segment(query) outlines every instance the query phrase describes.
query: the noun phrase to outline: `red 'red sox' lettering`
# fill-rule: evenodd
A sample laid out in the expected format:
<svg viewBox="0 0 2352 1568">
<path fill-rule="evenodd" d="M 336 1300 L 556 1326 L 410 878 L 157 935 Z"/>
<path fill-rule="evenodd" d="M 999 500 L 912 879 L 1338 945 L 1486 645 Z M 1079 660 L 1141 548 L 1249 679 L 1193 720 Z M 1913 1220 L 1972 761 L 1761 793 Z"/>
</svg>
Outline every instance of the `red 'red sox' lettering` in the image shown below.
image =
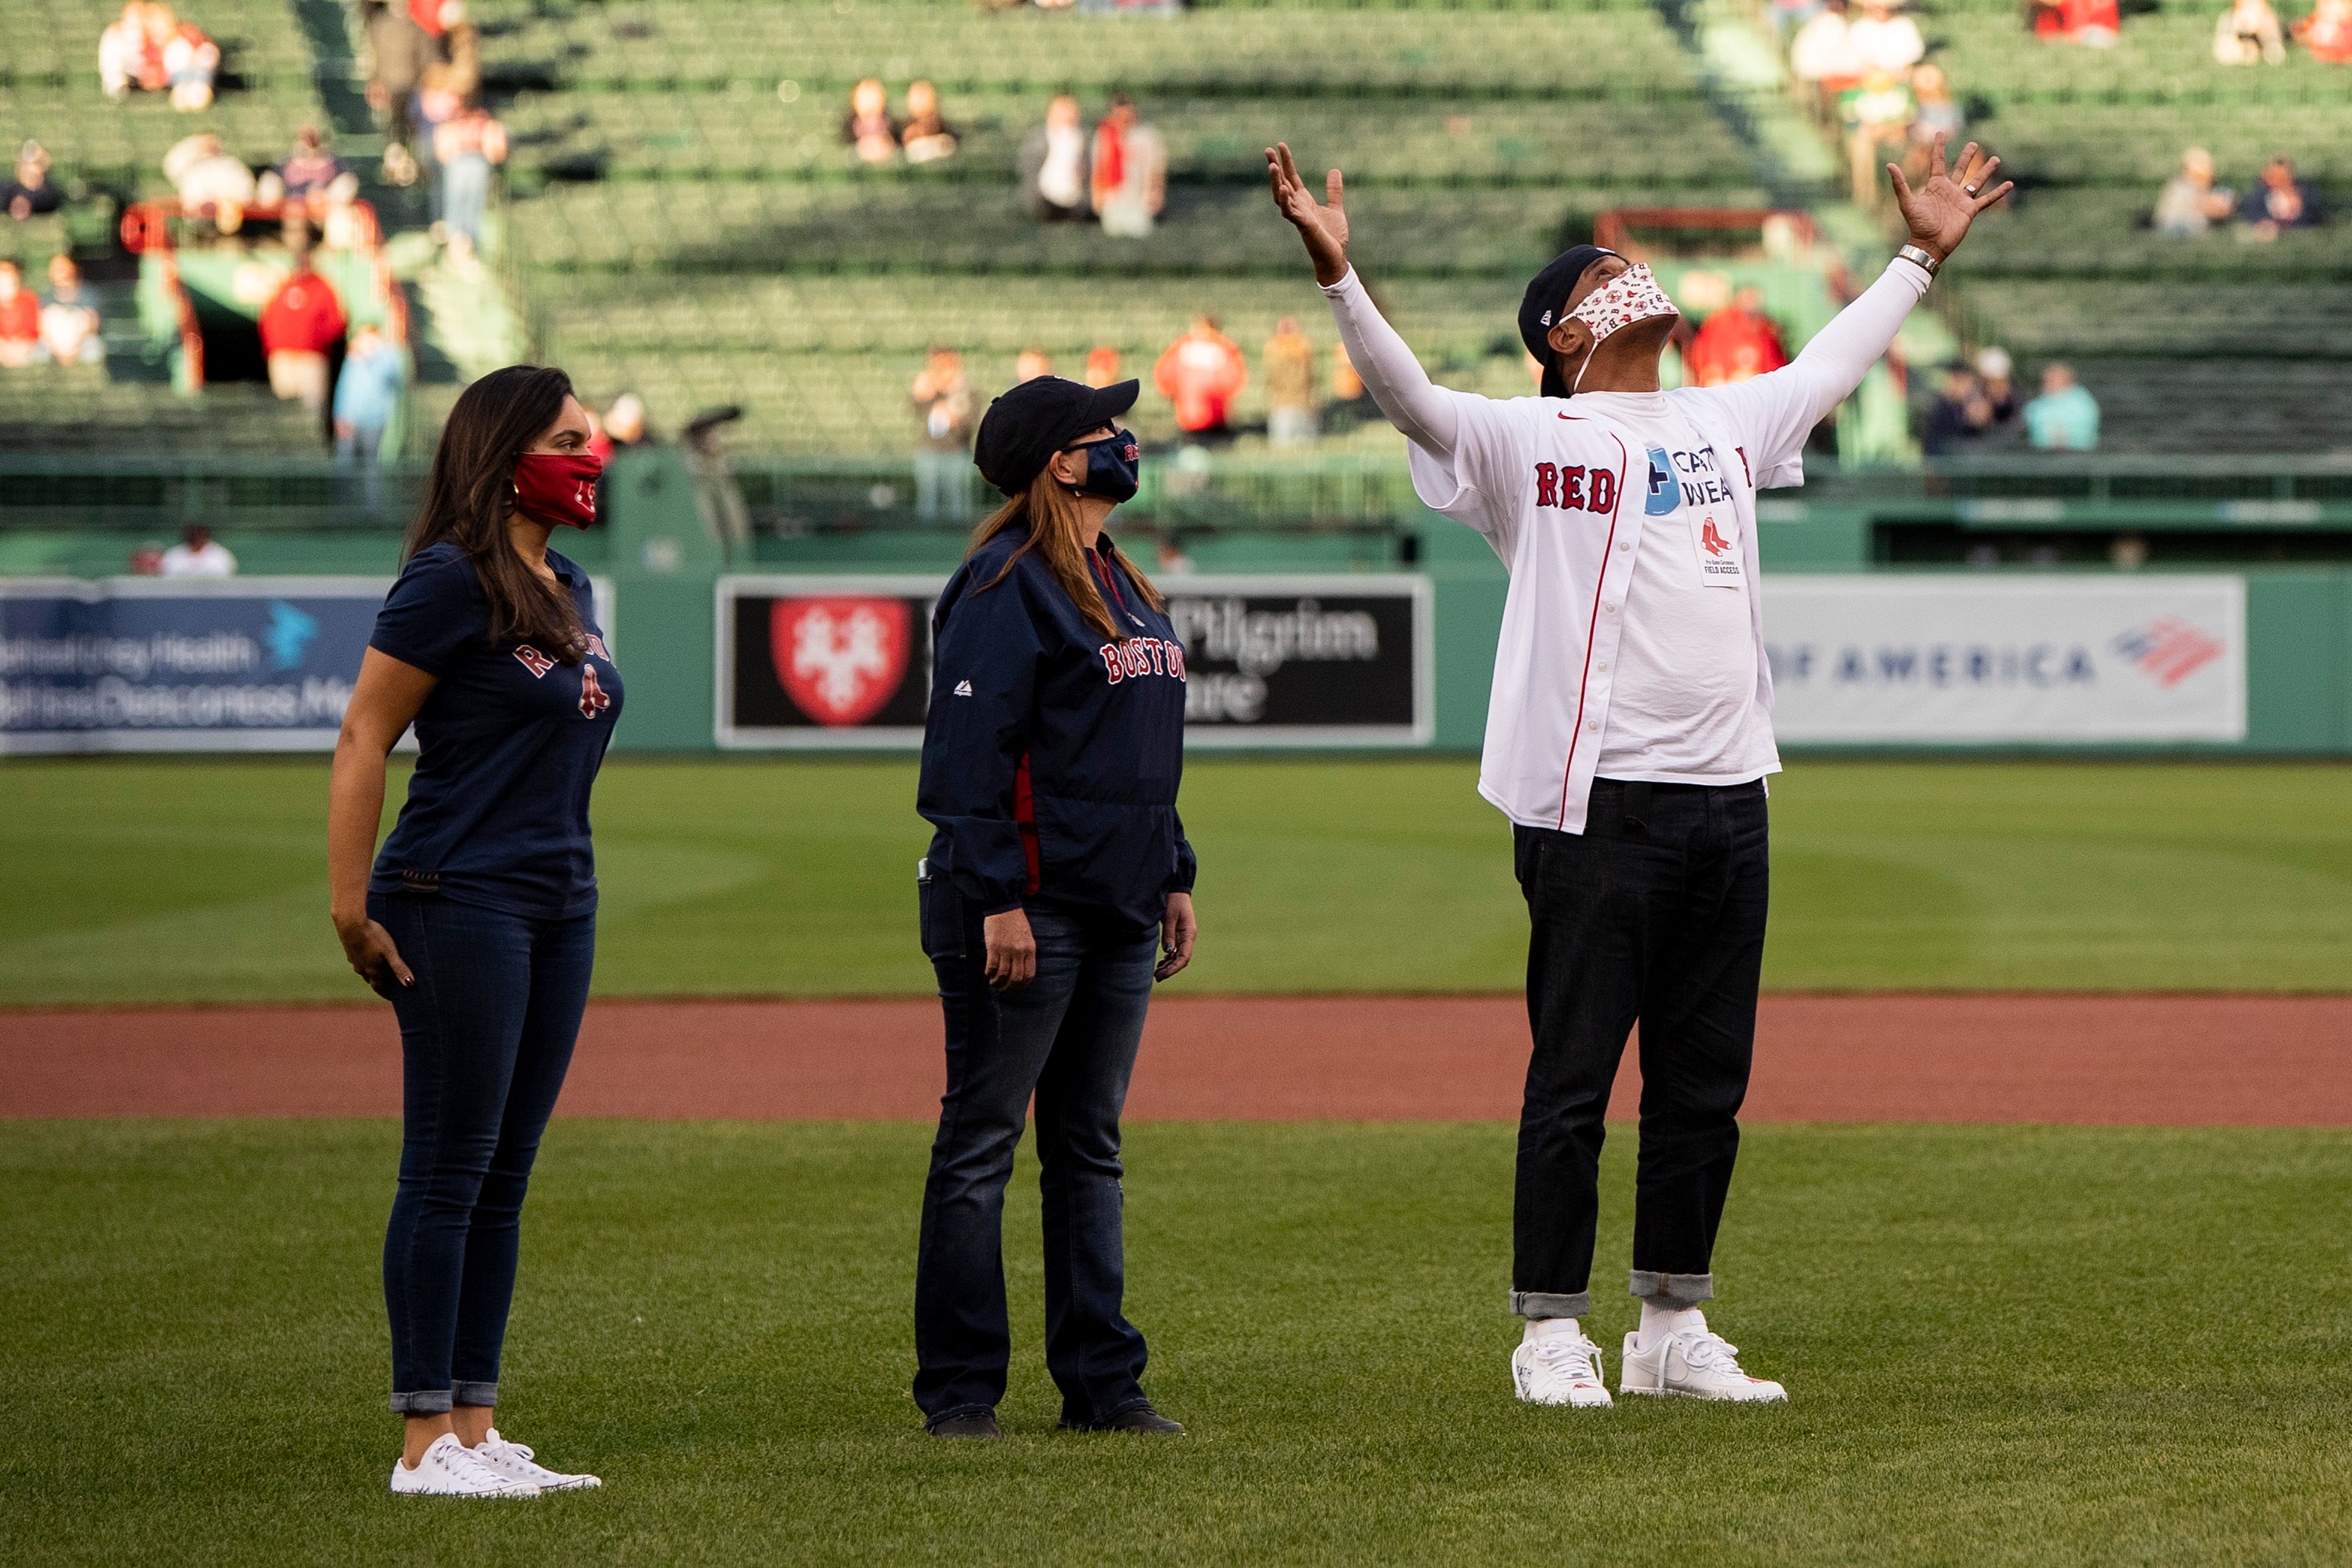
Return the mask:
<svg viewBox="0 0 2352 1568">
<path fill-rule="evenodd" d="M 1604 468 L 1590 470 L 1591 489 L 1587 488 L 1588 469 L 1580 465 L 1562 466 L 1547 462 L 1535 464 L 1536 507 L 1606 512 L 1614 509 L 1615 477 Z"/>
<path fill-rule="evenodd" d="M 1179 643 L 1152 637 L 1139 637 L 1101 645 L 1097 652 L 1105 666 L 1108 683 L 1115 685 L 1131 678 L 1162 675 L 1183 682 L 1186 678 L 1183 650 Z"/>
<path fill-rule="evenodd" d="M 549 658 L 530 645 L 519 645 L 514 650 L 514 655 L 530 671 L 536 678 L 542 678 L 553 668 L 556 661 Z"/>
</svg>

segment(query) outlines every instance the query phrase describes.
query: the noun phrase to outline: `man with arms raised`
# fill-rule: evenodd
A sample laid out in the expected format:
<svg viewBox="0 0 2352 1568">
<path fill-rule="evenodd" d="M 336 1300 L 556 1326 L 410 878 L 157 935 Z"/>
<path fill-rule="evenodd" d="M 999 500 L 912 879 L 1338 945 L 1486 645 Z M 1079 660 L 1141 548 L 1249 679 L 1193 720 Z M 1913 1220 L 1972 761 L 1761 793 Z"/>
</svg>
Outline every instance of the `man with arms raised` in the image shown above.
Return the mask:
<svg viewBox="0 0 2352 1568">
<path fill-rule="evenodd" d="M 1657 364 L 1677 313 L 1645 266 L 1588 245 L 1569 250 L 1537 275 L 1518 312 L 1521 338 L 1544 368 L 1541 396 L 1499 401 L 1436 387 L 1371 302 L 1346 257 L 1349 231 L 1337 169 L 1318 204 L 1285 147 L 1266 151 L 1275 202 L 1301 235 L 1350 359 L 1382 413 L 1407 437 L 1414 488 L 1427 504 L 1484 534 L 1509 571 L 1479 789 L 1515 823 L 1516 869 L 1531 914 L 1528 994 L 1534 1042 L 1517 1152 L 1512 1310 L 1528 1321 L 1512 1364 L 1519 1398 L 1546 1405 L 1609 1405 L 1597 1345 L 1585 1336 L 1604 1111 L 1623 1047 L 1638 1019 L 1643 1087 L 1632 1280 L 1642 1323 L 1625 1341 L 1619 1391 L 1749 1401 L 1785 1400 L 1781 1384 L 1747 1375 L 1699 1307 L 1714 1296 L 1710 1258 L 1738 1149 L 1738 1113 L 1750 1068 L 1767 905 L 1766 775 L 1779 770 L 1757 585 L 1755 491 L 1800 482 L 1806 435 L 1857 386 L 1979 212 L 2006 194 L 1972 142 L 1948 173 L 1941 136 L 1919 191 L 1888 169 L 1911 238 L 1883 275 L 1784 368 L 1736 385 L 1661 392 Z"/>
</svg>

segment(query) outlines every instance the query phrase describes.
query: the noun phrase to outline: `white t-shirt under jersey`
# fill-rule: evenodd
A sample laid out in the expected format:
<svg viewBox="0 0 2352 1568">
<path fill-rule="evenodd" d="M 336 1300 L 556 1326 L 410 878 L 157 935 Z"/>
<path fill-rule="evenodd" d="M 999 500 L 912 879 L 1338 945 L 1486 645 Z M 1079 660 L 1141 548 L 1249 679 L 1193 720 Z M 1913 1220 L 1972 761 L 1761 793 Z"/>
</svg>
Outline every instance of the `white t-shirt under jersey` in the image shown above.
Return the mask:
<svg viewBox="0 0 2352 1568">
<path fill-rule="evenodd" d="M 1719 465 L 1738 466 L 1736 455 L 1717 453 L 1669 398 L 1656 395 L 1586 394 L 1575 404 L 1640 439 L 1641 485 L 1629 474 L 1628 505 L 1641 504 L 1645 521 L 1625 598 L 1611 699 L 1596 762 L 1597 777 L 1720 785 L 1750 782 L 1780 769 L 1770 720 L 1762 700 L 1749 595 L 1752 591 L 1739 520 Z"/>
</svg>

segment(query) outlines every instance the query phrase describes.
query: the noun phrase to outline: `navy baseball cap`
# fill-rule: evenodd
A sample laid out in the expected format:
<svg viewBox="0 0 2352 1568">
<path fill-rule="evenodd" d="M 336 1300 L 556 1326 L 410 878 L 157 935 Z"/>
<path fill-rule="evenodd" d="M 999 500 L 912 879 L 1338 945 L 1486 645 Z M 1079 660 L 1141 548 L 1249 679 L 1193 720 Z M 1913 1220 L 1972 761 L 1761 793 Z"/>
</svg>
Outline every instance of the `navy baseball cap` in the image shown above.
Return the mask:
<svg viewBox="0 0 2352 1568">
<path fill-rule="evenodd" d="M 1139 383 L 1133 379 L 1097 389 L 1059 376 L 1045 375 L 1016 385 L 993 400 L 983 416 L 976 439 L 975 462 L 984 479 L 1009 498 L 1023 496 L 1053 455 L 1076 437 L 1116 421 L 1132 406 L 1139 393 Z"/>
<path fill-rule="evenodd" d="M 1590 244 L 1573 247 L 1560 254 L 1538 273 L 1528 286 L 1518 312 L 1519 331 L 1527 350 L 1543 366 L 1541 395 L 1564 398 L 1570 394 L 1557 375 L 1548 337 L 1579 277 L 1596 261 L 1620 253 Z"/>
</svg>

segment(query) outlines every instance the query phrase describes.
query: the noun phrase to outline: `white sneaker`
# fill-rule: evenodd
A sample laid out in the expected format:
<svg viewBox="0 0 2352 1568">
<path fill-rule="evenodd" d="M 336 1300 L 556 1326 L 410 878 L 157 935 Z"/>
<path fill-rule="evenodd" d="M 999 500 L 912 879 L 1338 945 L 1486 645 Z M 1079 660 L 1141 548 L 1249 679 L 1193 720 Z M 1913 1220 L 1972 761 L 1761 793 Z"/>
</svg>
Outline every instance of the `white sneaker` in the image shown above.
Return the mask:
<svg viewBox="0 0 2352 1568">
<path fill-rule="evenodd" d="M 1578 1330 L 1524 1342 L 1512 1352 L 1512 1369 L 1517 1398 L 1525 1403 L 1582 1407 L 1608 1407 L 1612 1404 L 1601 1372 L 1600 1348 Z"/>
<path fill-rule="evenodd" d="M 1658 1334 L 1654 1343 L 1643 1347 L 1639 1332 L 1626 1335 L 1621 1364 L 1620 1393 L 1759 1403 L 1786 1402 L 1788 1396 L 1782 1384 L 1747 1375 L 1737 1362 L 1737 1347 L 1702 1327 Z"/>
<path fill-rule="evenodd" d="M 482 1442 L 468 1452 L 482 1465 L 502 1477 L 533 1485 L 541 1492 L 598 1489 L 602 1480 L 594 1475 L 556 1472 L 537 1463 L 532 1447 L 505 1440 L 495 1428 L 490 1428 Z"/>
<path fill-rule="evenodd" d="M 523 1498 L 538 1496 L 540 1487 L 529 1481 L 514 1479 L 485 1465 L 453 1435 L 446 1433 L 435 1440 L 414 1468 L 396 1459 L 389 1487 L 395 1494 L 480 1497 Z"/>
</svg>

